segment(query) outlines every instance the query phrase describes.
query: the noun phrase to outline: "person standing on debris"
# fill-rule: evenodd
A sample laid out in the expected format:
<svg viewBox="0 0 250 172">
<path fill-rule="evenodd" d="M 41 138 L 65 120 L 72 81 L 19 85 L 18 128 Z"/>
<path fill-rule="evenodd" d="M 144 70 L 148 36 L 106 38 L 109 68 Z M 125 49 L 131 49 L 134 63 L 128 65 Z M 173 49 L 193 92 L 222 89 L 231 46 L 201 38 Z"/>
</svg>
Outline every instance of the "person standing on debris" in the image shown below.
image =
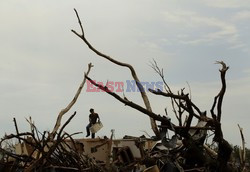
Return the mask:
<svg viewBox="0 0 250 172">
<path fill-rule="evenodd" d="M 87 134 L 86 137 L 90 136 L 90 127 L 96 123 L 98 118 L 98 121 L 100 121 L 100 118 L 98 114 L 93 111 L 95 110 L 91 108 L 90 111 L 89 119 L 89 123 L 86 127 Z M 95 138 L 95 133 L 91 133 L 91 137 L 94 138 Z"/>
</svg>

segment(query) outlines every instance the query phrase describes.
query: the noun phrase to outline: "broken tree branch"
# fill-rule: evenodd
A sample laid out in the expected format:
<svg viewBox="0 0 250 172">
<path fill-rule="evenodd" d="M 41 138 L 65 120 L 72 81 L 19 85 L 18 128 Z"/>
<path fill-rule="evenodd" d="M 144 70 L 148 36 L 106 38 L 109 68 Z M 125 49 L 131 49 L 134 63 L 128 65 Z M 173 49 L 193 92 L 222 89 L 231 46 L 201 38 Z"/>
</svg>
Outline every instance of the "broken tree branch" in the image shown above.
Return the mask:
<svg viewBox="0 0 250 172">
<path fill-rule="evenodd" d="M 77 100 L 86 81 L 86 77 L 85 76 L 89 76 L 88 75 L 90 71 L 93 66 L 90 62 L 88 65 L 88 68 L 87 73 L 84 73 L 84 76 L 83 80 L 80 85 L 73 99 L 68 105 L 67 107 L 61 110 L 57 118 L 57 120 L 53 130 L 51 133 L 50 138 L 53 139 L 54 139 L 55 135 L 61 124 L 61 120 L 63 115 L 68 112 L 75 103 Z"/>
<path fill-rule="evenodd" d="M 165 85 L 164 87 L 166 92 L 168 93 L 172 93 L 172 92 L 168 84 L 165 79 L 163 69 L 160 69 L 156 61 L 153 58 L 153 63 L 152 61 L 150 67 L 160 76 L 162 80 Z M 178 102 L 179 104 L 180 102 L 179 100 L 179 102 L 175 99 L 170 97 L 172 106 L 172 109 L 176 117 L 179 122 L 179 125 L 182 125 L 182 114 L 179 110 L 178 112 L 179 112 L 177 115 L 177 109 L 176 111 L 175 104 L 178 108 L 179 106 Z"/>
<path fill-rule="evenodd" d="M 13 119 L 14 123 L 17 135 L 19 135 L 19 131 L 17 125 L 16 119 L 14 117 Z M 21 141 L 19 137 L 18 139 L 20 144 L 21 144 Z M 23 152 L 23 148 L 21 146 L 21 152 Z"/>
<path fill-rule="evenodd" d="M 223 61 L 216 61 L 216 64 L 221 64 L 222 66 L 223 67 L 219 70 L 221 74 L 221 77 L 222 87 L 220 91 L 216 97 L 215 95 L 214 102 L 210 111 L 212 115 L 212 116 L 215 120 L 216 117 L 216 119 L 219 123 L 221 119 L 221 115 L 222 109 L 221 111 L 223 98 L 226 90 L 226 82 L 225 78 L 226 72 L 229 68 Z M 216 102 L 217 104 L 217 117 L 216 116 L 214 112 L 214 109 L 216 105 Z M 218 104 L 217 102 L 217 98 L 218 100 Z"/>
<path fill-rule="evenodd" d="M 221 64 L 222 66 L 223 67 L 219 70 L 221 75 L 220 74 L 222 86 L 220 91 L 219 92 L 214 98 L 214 102 L 210 111 L 213 119 L 213 124 L 215 127 L 215 134 L 213 140 L 217 142 L 218 144 L 218 153 L 217 162 L 218 160 L 217 170 L 222 171 L 226 168 L 228 162 L 232 151 L 232 147 L 230 145 L 223 137 L 223 133 L 221 128 L 221 124 L 222 104 L 224 95 L 226 91 L 226 82 L 225 78 L 226 72 L 229 68 L 223 61 L 216 61 L 216 64 Z M 216 106 L 217 104 L 217 115 L 215 114 L 214 109 Z"/>
<path fill-rule="evenodd" d="M 73 10 L 75 11 L 81 30 L 81 34 L 78 33 L 74 30 L 70 30 L 81 39 L 84 41 L 84 42 L 89 48 L 91 50 L 99 56 L 104 58 L 115 64 L 120 66 L 129 68 L 130 71 L 132 76 L 136 82 L 136 84 L 139 90 L 140 90 L 141 96 L 148 111 L 152 111 L 152 109 L 149 100 L 145 91 L 139 80 L 134 68 L 133 67 L 132 65 L 118 61 L 103 53 L 94 48 L 86 38 L 84 32 L 83 26 L 82 25 L 81 20 L 76 9 Z M 160 135 L 155 121 L 151 118 L 150 117 L 151 125 L 152 129 L 157 137 L 161 136 Z"/>
<path fill-rule="evenodd" d="M 175 99 L 183 100 L 187 102 L 187 101 L 190 102 L 190 105 L 195 108 L 199 113 L 200 111 L 191 101 L 188 97 L 188 94 L 184 95 L 177 95 L 172 93 L 168 93 L 162 92 L 162 91 L 158 89 L 157 91 L 152 89 L 147 89 L 152 93 L 158 95 L 163 95 L 161 96 L 169 97 Z M 181 107 L 188 112 L 189 112 L 189 109 L 188 108 L 184 106 L 180 103 L 179 107 Z M 193 112 L 192 111 L 193 116 L 194 116 L 199 119 L 201 119 L 201 117 L 196 114 Z"/>
<path fill-rule="evenodd" d="M 101 84 L 98 84 L 90 78 L 87 76 L 85 77 L 94 85 L 100 89 L 104 91 L 108 94 L 112 96 L 118 100 L 119 101 L 125 104 L 126 105 L 138 110 L 139 111 L 147 115 L 155 120 L 162 121 L 166 122 L 168 128 L 171 129 L 172 129 L 172 126 L 176 126 L 175 125 L 171 123 L 168 119 L 154 113 L 153 112 L 146 109 L 137 104 L 136 104 L 131 101 L 130 101 L 126 98 L 122 98 L 118 95 L 110 90 L 109 89 L 108 87 L 100 85 Z"/>
<path fill-rule="evenodd" d="M 53 143 L 51 147 L 49 147 L 49 151 L 44 153 L 40 158 L 35 160 L 35 161 L 31 163 L 29 167 L 26 170 L 25 168 L 25 172 L 29 172 L 33 171 L 38 167 L 40 166 L 41 167 L 46 163 L 51 155 L 55 150 L 61 142 L 63 139 L 63 138 L 66 134 L 61 135 L 61 134 L 63 130 L 69 123 L 76 114 L 76 112 L 74 112 L 74 114 L 70 116 L 70 117 L 61 128 L 57 136 L 57 140 L 52 142 Z"/>
<path fill-rule="evenodd" d="M 243 127 L 242 129 L 238 123 L 238 127 L 240 132 L 242 143 L 242 150 L 240 146 L 239 148 L 240 164 L 241 171 L 244 171 L 245 169 L 246 154 L 245 145 L 245 139 L 243 133 Z"/>
</svg>

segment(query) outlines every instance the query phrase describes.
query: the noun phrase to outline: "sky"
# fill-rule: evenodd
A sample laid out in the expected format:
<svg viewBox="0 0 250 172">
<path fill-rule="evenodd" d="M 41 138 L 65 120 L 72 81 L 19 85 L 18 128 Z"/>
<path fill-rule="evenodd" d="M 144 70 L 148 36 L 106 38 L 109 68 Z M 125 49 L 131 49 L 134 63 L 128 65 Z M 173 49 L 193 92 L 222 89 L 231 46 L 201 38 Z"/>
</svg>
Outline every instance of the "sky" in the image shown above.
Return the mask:
<svg viewBox="0 0 250 172">
<path fill-rule="evenodd" d="M 140 93 L 126 90 L 127 83 L 133 80 L 128 69 L 117 66 L 93 53 L 70 29 L 81 32 L 73 9 L 76 8 L 82 21 L 86 37 L 93 46 L 100 51 L 119 61 L 131 64 L 135 69 L 140 81 L 151 83 L 161 82 L 161 77 L 149 66 L 154 59 L 163 70 L 165 78 L 173 92 L 177 93 L 180 89 L 185 88 L 186 93 L 191 92 L 192 100 L 202 111 L 207 111 L 209 117 L 214 98 L 221 88 L 219 69 L 222 67 L 214 62 L 223 60 L 229 67 L 226 76 L 227 88 L 222 107 L 222 127 L 225 139 L 234 144 L 240 145 L 241 141 L 237 123 L 241 126 L 246 138 L 247 148 L 249 144 L 250 127 L 249 123 L 250 107 L 250 39 L 250 2 L 243 0 L 199 0 L 179 1 L 167 0 L 163 1 L 143 0 L 129 0 L 125 1 L 119 0 L 75 0 L 71 1 L 47 0 L 30 1 L 26 0 L 0 0 L 0 7 L 0 89 L 0 135 L 15 133 L 13 118 L 17 120 L 19 132 L 29 131 L 29 125 L 25 119 L 31 116 L 40 132 L 46 130 L 51 131 L 55 124 L 57 116 L 61 110 L 66 107 L 73 98 L 82 80 L 90 62 L 94 65 L 89 74 L 91 78 L 99 82 L 124 82 L 124 93 L 116 92 L 121 96 L 125 95 L 128 99 L 144 107 Z M 115 137 L 120 138 L 125 135 L 140 136 L 146 133 L 153 136 L 149 119 L 146 115 L 119 102 L 109 95 L 103 92 L 88 92 L 86 84 L 77 101 L 70 111 L 63 116 L 63 123 L 76 111 L 76 115 L 65 129 L 67 133 L 84 132 L 75 137 L 81 138 L 86 136 L 85 128 L 88 122 L 89 109 L 93 107 L 99 115 L 104 126 L 96 135 L 100 137 L 111 135 L 111 129 L 115 129 Z M 168 114 L 172 121 L 177 122 L 172 111 L 169 99 L 164 97 L 153 95 L 147 92 L 153 111 L 157 114 L 165 115 L 164 109 L 168 108 Z"/>
</svg>

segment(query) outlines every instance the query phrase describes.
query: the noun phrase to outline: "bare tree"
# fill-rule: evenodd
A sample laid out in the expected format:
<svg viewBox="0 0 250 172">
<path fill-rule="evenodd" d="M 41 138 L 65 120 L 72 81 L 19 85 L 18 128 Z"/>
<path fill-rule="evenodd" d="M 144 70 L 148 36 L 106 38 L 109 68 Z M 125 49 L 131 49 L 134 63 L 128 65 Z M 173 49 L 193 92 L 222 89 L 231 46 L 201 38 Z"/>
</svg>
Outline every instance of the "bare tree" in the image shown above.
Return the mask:
<svg viewBox="0 0 250 172">
<path fill-rule="evenodd" d="M 226 81 L 225 77 L 226 73 L 229 68 L 223 61 L 216 61 L 216 64 L 221 64 L 222 68 L 219 70 L 220 72 L 222 86 L 220 91 L 219 92 L 214 98 L 214 102 L 210 111 L 211 113 L 212 118 L 207 117 L 206 114 L 206 110 L 205 112 L 201 112 L 199 108 L 191 101 L 191 99 L 188 94 L 184 94 L 182 89 L 180 94 L 175 95 L 171 92 L 170 87 L 169 87 L 164 79 L 163 70 L 160 70 L 155 62 L 152 67 L 160 76 L 163 80 L 167 88 L 167 93 L 165 93 L 160 90 L 154 91 L 156 90 L 148 90 L 155 94 L 160 95 L 167 97 L 169 97 L 172 99 L 172 103 L 174 102 L 179 108 L 184 110 L 184 111 L 188 112 L 189 116 L 188 114 L 186 125 L 186 128 L 184 132 L 184 137 L 188 137 L 188 131 L 189 131 L 193 116 L 199 119 L 200 120 L 206 121 L 208 126 L 213 127 L 210 129 L 214 130 L 214 135 L 215 133 L 213 140 L 218 143 L 218 149 L 219 147 L 217 158 L 218 161 L 217 170 L 222 171 L 220 170 L 225 170 L 227 167 L 227 162 L 229 161 L 232 150 L 232 148 L 228 142 L 224 139 L 223 134 L 221 127 L 222 104 L 223 102 L 224 95 L 226 91 Z M 179 98 L 180 95 L 182 95 L 181 98 L 184 102 L 183 101 L 178 103 L 175 99 Z M 181 114 L 179 117 L 176 115 L 179 122 L 181 118 Z M 194 112 L 197 111 L 198 115 Z M 215 107 L 217 111 L 216 113 L 215 111 Z"/>
<path fill-rule="evenodd" d="M 83 40 L 84 42 L 90 49 L 91 50 L 99 56 L 104 58 L 115 64 L 120 66 L 129 68 L 130 71 L 132 76 L 135 81 L 138 88 L 141 94 L 141 96 L 148 111 L 152 111 L 151 105 L 145 90 L 144 89 L 137 75 L 135 70 L 132 65 L 118 61 L 111 57 L 99 51 L 91 45 L 89 41 L 86 39 L 84 31 L 80 18 L 76 9 L 74 9 L 75 12 L 78 19 L 79 24 L 81 29 L 81 34 L 78 33 L 74 30 L 70 30 L 75 34 L 79 37 L 79 38 Z M 154 131 L 155 135 L 159 137 L 159 132 L 156 123 L 154 119 L 150 118 L 152 130 Z"/>
<path fill-rule="evenodd" d="M 143 99 L 146 109 L 128 100 L 126 97 L 122 98 L 118 95 L 111 91 L 105 86 L 100 85 L 94 82 L 93 80 L 86 76 L 89 81 L 100 89 L 105 91 L 112 96 L 121 102 L 149 116 L 151 121 L 151 126 L 154 132 L 157 137 L 162 139 L 162 142 L 165 142 L 164 137 L 164 133 L 160 133 L 156 125 L 156 120 L 161 121 L 163 125 L 166 129 L 172 130 L 178 135 L 183 138 L 182 142 L 185 147 L 189 150 L 193 149 L 198 150 L 197 140 L 191 134 L 191 129 L 202 130 L 207 130 L 204 132 L 202 132 L 199 138 L 202 147 L 205 139 L 203 139 L 206 135 L 208 129 L 214 132 L 214 136 L 213 140 L 218 143 L 218 147 L 217 162 L 219 162 L 216 167 L 216 170 L 225 170 L 227 167 L 227 163 L 229 160 L 232 150 L 230 145 L 223 137 L 223 133 L 221 127 L 222 104 L 224 96 L 226 89 L 226 82 L 225 78 L 226 72 L 229 68 L 223 61 L 218 61 L 215 63 L 223 65 L 220 70 L 222 87 L 218 94 L 214 98 L 214 102 L 210 111 L 212 118 L 211 118 L 206 115 L 206 111 L 202 112 L 191 100 L 191 96 L 187 93 L 185 93 L 183 89 L 176 94 L 173 93 L 164 78 L 163 71 L 159 69 L 156 62 L 152 63 L 153 68 L 160 76 L 165 84 L 165 93 L 161 90 L 156 90 L 148 89 L 151 93 L 171 98 L 172 105 L 175 115 L 179 122 L 179 126 L 172 123 L 168 118 L 164 118 L 163 116 L 157 115 L 152 111 L 149 100 L 143 87 L 140 82 L 132 65 L 126 63 L 120 62 L 101 52 L 94 48 L 89 42 L 86 38 L 82 24 L 79 16 L 76 10 L 74 8 L 81 30 L 81 34 L 80 34 L 73 30 L 71 31 L 75 34 L 84 41 L 84 42 L 89 48 L 91 50 L 99 56 L 104 58 L 115 64 L 120 66 L 129 68 L 131 74 L 134 79 Z M 204 162 L 206 157 L 201 152 L 203 151 L 197 151 L 196 159 L 198 159 L 196 163 Z M 205 122 L 205 126 L 192 126 L 193 117 L 196 117 L 200 121 Z M 188 113 L 184 124 L 182 121 L 182 115 L 184 112 Z M 217 111 L 215 113 L 215 107 Z"/>
<path fill-rule="evenodd" d="M 177 125 L 172 122 L 171 119 L 163 115 L 158 115 L 152 111 L 146 92 L 140 82 L 132 65 L 118 61 L 102 53 L 94 48 L 85 37 L 81 21 L 76 10 L 75 11 L 82 33 L 80 34 L 73 30 L 71 31 L 82 39 L 89 48 L 99 56 L 104 58 L 115 64 L 129 69 L 141 94 L 145 107 L 143 107 L 129 100 L 125 96 L 121 97 L 106 86 L 97 83 L 88 76 L 92 66 L 91 62 L 88 66 L 88 71 L 84 73 L 84 77 L 73 99 L 66 108 L 62 109 L 58 115 L 56 123 L 52 132 L 39 133 L 31 118 L 27 120 L 30 125 L 31 132 L 19 133 L 16 121 L 14 120 L 16 130 L 16 134 L 6 135 L 0 142 L 0 152 L 15 159 L 13 166 L 17 165 L 17 170 L 20 166 L 26 171 L 41 171 L 51 166 L 61 166 L 68 170 L 83 171 L 110 171 L 111 167 L 110 160 L 110 156 L 107 157 L 106 168 L 86 156 L 77 150 L 76 143 L 72 137 L 75 133 L 70 135 L 62 131 L 76 114 L 76 112 L 68 119 L 64 125 L 60 128 L 62 116 L 68 112 L 77 100 L 86 81 L 87 80 L 97 87 L 127 106 L 133 108 L 149 117 L 151 121 L 151 126 L 156 136 L 161 139 L 162 145 L 168 148 L 167 150 L 152 152 L 141 149 L 143 155 L 142 158 L 137 160 L 127 167 L 122 168 L 123 164 L 116 164 L 119 170 L 124 171 L 129 168 L 133 169 L 135 164 L 147 164 L 147 158 L 157 163 L 157 159 L 163 163 L 174 166 L 181 171 L 229 171 L 228 164 L 232 149 L 229 143 L 224 139 L 221 124 L 223 99 L 226 91 L 226 81 L 225 77 L 226 73 L 229 68 L 223 61 L 217 61 L 216 63 L 221 65 L 220 74 L 221 82 L 222 86 L 218 94 L 214 97 L 214 101 L 210 111 L 211 117 L 207 116 L 206 111 L 201 111 L 191 99 L 190 92 L 186 94 L 184 88 L 174 93 L 164 78 L 163 69 L 160 69 L 155 61 L 150 66 L 159 74 L 165 85 L 165 90 L 157 90 L 149 89 L 150 93 L 159 96 L 163 96 L 171 100 L 172 109 L 178 121 Z M 13 153 L 2 148 L 2 143 L 14 138 L 18 139 L 20 144 L 24 143 L 32 147 L 32 151 L 26 155 Z M 218 150 L 215 151 L 206 145 L 205 140 L 209 137 L 208 132 L 212 132 L 214 136 L 213 139 L 218 145 Z M 245 140 L 242 132 L 242 128 L 238 124 L 242 140 L 243 151 L 240 151 L 241 165 L 243 171 L 245 164 Z M 174 134 L 171 139 L 166 138 L 169 129 Z M 111 152 L 112 133 L 111 138 L 104 144 L 109 143 L 109 152 Z M 198 122 L 194 127 L 193 122 L 194 117 L 198 119 Z M 161 122 L 159 129 L 156 125 L 156 120 Z M 185 122 L 182 120 L 184 112 L 186 116 Z M 178 139 L 182 143 L 177 143 Z M 167 110 L 165 109 L 166 114 L 168 114 Z"/>
<path fill-rule="evenodd" d="M 203 150 L 198 148 L 204 145 L 204 140 L 206 136 L 206 132 L 198 132 L 201 134 L 198 138 L 198 142 L 190 132 L 192 128 L 197 131 L 201 130 L 205 131 L 210 130 L 214 132 L 214 136 L 213 140 L 218 143 L 218 152 L 216 156 L 217 161 L 216 170 L 220 171 L 224 171 L 228 169 L 228 162 L 232 151 L 232 147 L 230 145 L 223 137 L 223 133 L 221 129 L 221 121 L 220 123 L 222 112 L 222 103 L 226 88 L 225 74 L 229 67 L 227 67 L 225 63 L 221 61 L 216 63 L 223 65 L 221 70 L 220 68 L 221 76 L 222 87 L 221 89 L 214 99 L 214 102 L 210 111 L 212 118 L 207 117 L 205 112 L 201 112 L 199 108 L 190 100 L 189 94 L 185 94 L 182 88 L 181 94 L 175 94 L 169 91 L 166 93 L 160 90 L 156 90 L 148 89 L 151 93 L 171 98 L 173 102 L 177 102 L 177 106 L 183 111 L 187 112 L 188 114 L 185 125 L 183 126 L 179 124 L 179 126 L 174 124 L 167 118 L 165 118 L 134 103 L 126 98 L 122 98 L 118 95 L 110 90 L 107 86 L 103 86 L 94 82 L 92 79 L 86 76 L 87 79 L 94 85 L 100 89 L 104 91 L 126 105 L 131 107 L 147 115 L 155 120 L 160 121 L 164 123 L 164 127 L 175 132 L 178 135 L 184 138 L 182 140 L 183 144 L 186 148 L 188 153 L 186 159 L 190 158 L 189 156 L 195 157 L 197 163 L 205 164 L 206 158 L 204 153 L 201 153 L 205 150 L 207 150 L 209 154 L 213 156 L 213 159 L 215 154 L 211 154 L 211 150 L 205 146 Z M 197 117 L 199 121 L 204 121 L 206 125 L 204 126 L 191 126 L 193 117 Z M 167 144 L 165 139 L 161 137 L 163 142 Z M 217 113 L 214 112 L 215 106 L 217 110 Z M 188 155 L 189 154 L 195 154 L 193 155 Z"/>
</svg>

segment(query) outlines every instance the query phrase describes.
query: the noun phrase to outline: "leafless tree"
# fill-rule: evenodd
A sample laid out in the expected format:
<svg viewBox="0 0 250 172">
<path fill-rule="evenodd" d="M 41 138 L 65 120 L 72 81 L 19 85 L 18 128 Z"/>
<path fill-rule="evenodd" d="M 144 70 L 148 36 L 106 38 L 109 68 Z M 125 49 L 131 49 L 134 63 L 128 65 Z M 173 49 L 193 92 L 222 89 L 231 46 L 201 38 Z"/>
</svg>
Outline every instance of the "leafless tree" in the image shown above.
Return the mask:
<svg viewBox="0 0 250 172">
<path fill-rule="evenodd" d="M 148 111 L 152 112 L 152 108 L 151 107 L 150 102 L 146 93 L 137 75 L 135 70 L 132 65 L 125 63 L 119 61 L 99 51 L 91 45 L 91 43 L 86 39 L 83 27 L 80 18 L 76 9 L 73 10 L 75 11 L 81 30 L 81 34 L 78 33 L 74 30 L 71 31 L 78 36 L 78 37 L 84 41 L 84 42 L 89 48 L 91 50 L 99 56 L 102 57 L 115 64 L 123 67 L 127 67 L 130 71 L 132 76 L 135 81 L 137 86 L 140 91 L 141 96 Z M 154 131 L 155 135 L 159 137 L 159 131 L 156 124 L 155 120 L 152 118 L 150 118 L 152 130 Z"/>
<path fill-rule="evenodd" d="M 206 115 L 206 111 L 202 111 L 193 103 L 189 94 L 184 92 L 184 89 L 180 90 L 177 94 L 174 94 L 164 78 L 163 70 L 160 70 L 155 61 L 151 65 L 154 70 L 159 74 L 165 84 L 165 93 L 161 90 L 157 90 L 149 89 L 150 92 L 156 95 L 159 95 L 167 97 L 171 99 L 173 110 L 177 119 L 178 119 L 179 123 L 178 125 L 173 124 L 169 119 L 163 116 L 155 114 L 152 110 L 147 96 L 146 92 L 140 82 L 132 65 L 125 63 L 120 62 L 101 52 L 92 46 L 86 38 L 82 24 L 79 16 L 76 10 L 74 8 L 81 30 L 81 34 L 80 34 L 73 30 L 71 31 L 75 34 L 94 52 L 99 56 L 104 58 L 119 66 L 126 67 L 130 69 L 132 76 L 135 80 L 145 104 L 146 108 L 141 107 L 140 105 L 136 104 L 129 100 L 125 97 L 123 98 L 118 95 L 110 90 L 107 86 L 103 86 L 99 84 L 94 82 L 90 77 L 86 76 L 87 79 L 94 85 L 100 89 L 107 92 L 107 93 L 126 105 L 131 107 L 149 116 L 151 120 L 151 125 L 153 130 L 155 134 L 158 138 L 162 138 L 156 125 L 156 120 L 164 123 L 164 127 L 175 132 L 178 135 L 183 138 L 183 144 L 187 147 L 193 146 L 195 142 L 194 138 L 190 134 L 191 129 L 202 130 L 210 130 L 214 132 L 214 136 L 213 140 L 218 143 L 219 150 L 217 155 L 217 159 L 219 163 L 217 166 L 217 170 L 222 170 L 226 169 L 227 163 L 229 159 L 232 149 L 228 142 L 224 139 L 223 134 L 221 127 L 222 104 L 224 96 L 226 89 L 226 82 L 225 78 L 226 72 L 229 67 L 222 61 L 218 61 L 215 63 L 223 65 L 220 70 L 222 87 L 218 94 L 214 98 L 214 102 L 210 111 L 212 119 Z M 198 121 L 204 121 L 206 125 L 201 127 L 197 124 L 197 126 L 191 126 L 194 117 L 198 119 Z M 182 120 L 182 115 L 184 112 L 188 114 L 184 124 Z M 203 132 L 204 137 L 207 132 Z M 217 111 L 215 113 L 215 107 Z"/>
</svg>

